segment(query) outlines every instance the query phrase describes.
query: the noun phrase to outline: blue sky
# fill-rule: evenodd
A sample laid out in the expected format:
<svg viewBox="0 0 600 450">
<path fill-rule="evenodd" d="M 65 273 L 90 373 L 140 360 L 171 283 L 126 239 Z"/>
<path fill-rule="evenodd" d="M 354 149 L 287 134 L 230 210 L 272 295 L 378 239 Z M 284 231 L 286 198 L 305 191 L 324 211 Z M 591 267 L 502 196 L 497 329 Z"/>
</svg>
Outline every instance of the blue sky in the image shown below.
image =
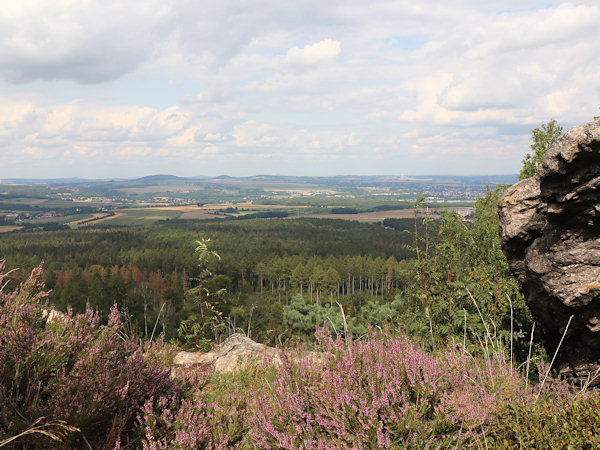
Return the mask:
<svg viewBox="0 0 600 450">
<path fill-rule="evenodd" d="M 530 130 L 553 118 L 567 128 L 590 121 L 600 106 L 600 3 L 590 0 L 568 2 L 459 0 L 452 2 L 437 0 L 369 0 L 292 1 L 272 0 L 143 0 L 20 0 L 0 9 L 0 177 L 130 177 L 161 173 L 189 176 L 276 174 L 302 175 L 373 174 L 480 174 L 517 172 L 529 146 Z"/>
</svg>

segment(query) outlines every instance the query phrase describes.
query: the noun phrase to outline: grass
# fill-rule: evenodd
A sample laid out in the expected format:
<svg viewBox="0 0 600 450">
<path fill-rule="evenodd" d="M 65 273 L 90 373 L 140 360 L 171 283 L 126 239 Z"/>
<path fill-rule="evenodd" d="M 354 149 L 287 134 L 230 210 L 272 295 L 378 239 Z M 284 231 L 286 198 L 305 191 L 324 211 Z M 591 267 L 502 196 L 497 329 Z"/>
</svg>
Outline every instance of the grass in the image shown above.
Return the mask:
<svg viewBox="0 0 600 450">
<path fill-rule="evenodd" d="M 22 197 L 24 198 L 18 197 L 13 198 L 3 199 L 0 201 L 0 205 L 3 203 L 19 203 L 33 205 L 39 205 L 46 202 L 48 200 L 45 198 L 38 198 Z"/>
<path fill-rule="evenodd" d="M 23 228 L 19 226 L 15 226 L 9 225 L 7 226 L 0 226 L 0 233 L 2 233 L 14 231 L 22 229 Z"/>
</svg>

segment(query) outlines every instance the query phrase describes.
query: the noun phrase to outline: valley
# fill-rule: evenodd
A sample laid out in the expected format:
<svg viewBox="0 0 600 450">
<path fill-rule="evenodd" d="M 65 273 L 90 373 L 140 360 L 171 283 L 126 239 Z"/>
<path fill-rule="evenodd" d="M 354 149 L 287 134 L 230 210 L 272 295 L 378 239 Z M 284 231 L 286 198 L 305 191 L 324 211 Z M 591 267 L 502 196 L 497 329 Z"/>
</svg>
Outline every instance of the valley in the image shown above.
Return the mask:
<svg viewBox="0 0 600 450">
<path fill-rule="evenodd" d="M 300 217 L 333 218 L 366 222 L 379 222 L 387 218 L 410 218 L 418 198 L 426 213 L 437 214 L 443 210 L 457 210 L 462 216 L 468 216 L 474 200 L 484 194 L 486 187 L 514 182 L 515 176 L 447 177 L 359 177 L 355 176 L 323 177 L 294 177 L 262 176 L 239 178 L 221 176 L 214 178 L 185 178 L 166 175 L 160 175 L 128 180 L 39 180 L 7 179 L 0 182 L 0 232 L 42 229 L 75 228 L 98 226 L 132 226 L 170 220 L 201 220 Z"/>
</svg>

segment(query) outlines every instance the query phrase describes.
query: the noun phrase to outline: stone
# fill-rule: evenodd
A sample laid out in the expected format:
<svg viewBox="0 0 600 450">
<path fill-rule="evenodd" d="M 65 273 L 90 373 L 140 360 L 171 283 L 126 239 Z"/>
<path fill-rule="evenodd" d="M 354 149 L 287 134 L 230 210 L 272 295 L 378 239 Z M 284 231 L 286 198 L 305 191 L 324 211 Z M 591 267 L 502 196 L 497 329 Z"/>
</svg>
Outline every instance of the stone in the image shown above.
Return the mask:
<svg viewBox="0 0 600 450">
<path fill-rule="evenodd" d="M 46 319 L 46 323 L 49 324 L 57 322 L 66 317 L 67 317 L 67 315 L 55 309 L 43 309 L 42 313 L 42 317 Z"/>
<path fill-rule="evenodd" d="M 499 202 L 500 236 L 503 250 L 523 292 L 547 352 L 552 356 L 557 348 L 571 316 L 573 316 L 557 356 L 557 368 L 564 377 L 573 382 L 583 384 L 589 381 L 591 386 L 600 386 L 600 344 L 600 120 L 584 126 L 576 127 L 567 132 L 549 149 L 535 176 L 517 183 L 509 188 Z"/>
<path fill-rule="evenodd" d="M 173 361 L 173 367 L 192 367 L 207 368 L 213 366 L 216 373 L 231 373 L 244 368 L 251 364 L 269 364 L 278 365 L 282 364 L 281 354 L 279 350 L 256 342 L 242 334 L 237 333 L 231 335 L 227 339 L 207 353 L 195 352 L 179 352 L 175 357 Z M 307 359 L 311 362 L 320 363 L 322 360 L 322 355 L 315 352 L 297 352 L 288 354 L 291 360 Z"/>
<path fill-rule="evenodd" d="M 279 358 L 275 349 L 256 342 L 241 334 L 238 333 L 230 335 L 227 339 L 207 353 L 195 352 L 179 352 L 175 357 L 173 363 L 175 366 L 198 367 L 207 367 L 214 365 L 215 372 L 220 373 L 230 373 L 251 363 L 261 363 L 267 358 L 272 359 Z"/>
</svg>

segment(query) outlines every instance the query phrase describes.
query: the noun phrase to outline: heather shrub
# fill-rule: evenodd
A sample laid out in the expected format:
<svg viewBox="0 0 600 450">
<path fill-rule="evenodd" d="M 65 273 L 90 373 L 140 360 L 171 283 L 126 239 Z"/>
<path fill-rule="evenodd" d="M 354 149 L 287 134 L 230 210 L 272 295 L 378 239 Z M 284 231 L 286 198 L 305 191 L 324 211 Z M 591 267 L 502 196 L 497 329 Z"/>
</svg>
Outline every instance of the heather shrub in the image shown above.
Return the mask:
<svg viewBox="0 0 600 450">
<path fill-rule="evenodd" d="M 249 415 L 253 413 L 249 408 L 250 399 L 255 398 L 260 387 L 273 382 L 279 373 L 271 364 L 249 364 L 232 374 L 215 374 L 212 368 L 175 370 L 174 374 L 185 389 L 182 396 L 161 397 L 157 400 L 152 399 L 145 404 L 139 418 L 141 432 L 144 436 L 143 447 L 147 449 L 188 448 L 255 448 L 249 432 L 250 424 Z"/>
<path fill-rule="evenodd" d="M 247 432 L 245 389 L 239 387 L 237 381 L 227 386 L 226 391 L 221 392 L 213 386 L 207 389 L 207 384 L 216 377 L 209 371 L 199 371 L 193 370 L 177 373 L 178 379 L 186 386 L 193 389 L 184 396 L 171 395 L 149 400 L 143 407 L 139 419 L 141 431 L 144 435 L 143 448 L 152 450 L 176 448 L 186 449 L 197 448 L 229 448 L 241 446 Z"/>
<path fill-rule="evenodd" d="M 330 356 L 323 365 L 313 360 L 303 360 L 296 364 L 285 358 L 274 382 L 263 386 L 251 400 L 249 432 L 257 446 L 290 448 L 351 447 L 369 448 L 382 447 L 412 447 L 458 445 L 475 442 L 481 439 L 494 413 L 504 400 L 527 397 L 527 393 L 519 378 L 507 365 L 495 360 L 477 361 L 465 353 L 450 350 L 436 357 L 425 352 L 404 336 L 378 335 L 373 333 L 365 340 L 346 342 L 339 338 L 334 339 L 323 329 L 317 333 L 319 349 Z"/>
<path fill-rule="evenodd" d="M 0 293 L 0 406 L 0 441 L 25 433 L 11 444 L 39 448 L 56 446 L 47 433 L 31 432 L 33 424 L 62 424 L 79 429 L 64 441 L 64 447 L 106 447 L 131 438 L 138 411 L 149 397 L 178 393 L 177 386 L 164 362 L 168 351 L 160 344 L 150 344 L 144 349 L 122 336 L 120 318 L 115 306 L 112 310 L 106 325 L 101 325 L 99 315 L 89 309 L 83 314 L 54 315 L 47 324 L 48 309 L 47 294 L 41 281 L 41 267 L 37 267 L 27 280 L 11 293 Z M 4 262 L 0 266 L 0 280 L 6 279 Z"/>
<path fill-rule="evenodd" d="M 323 448 L 438 447 L 472 445 L 485 445 L 487 431 L 497 418 L 504 404 L 520 401 L 534 402 L 534 390 L 526 387 L 520 376 L 501 360 L 473 358 L 465 352 L 450 350 L 434 355 L 428 354 L 406 337 L 372 333 L 364 339 L 355 341 L 333 338 L 325 328 L 317 331 L 317 350 L 321 352 L 321 358 L 304 358 L 294 350 L 282 351 L 282 365 L 248 368 L 235 375 L 203 375 L 202 380 L 186 384 L 199 386 L 193 395 L 179 401 L 173 398 L 164 398 L 145 404 L 140 421 L 145 436 L 144 447 L 149 449 L 214 447 L 293 448 Z"/>
</svg>

